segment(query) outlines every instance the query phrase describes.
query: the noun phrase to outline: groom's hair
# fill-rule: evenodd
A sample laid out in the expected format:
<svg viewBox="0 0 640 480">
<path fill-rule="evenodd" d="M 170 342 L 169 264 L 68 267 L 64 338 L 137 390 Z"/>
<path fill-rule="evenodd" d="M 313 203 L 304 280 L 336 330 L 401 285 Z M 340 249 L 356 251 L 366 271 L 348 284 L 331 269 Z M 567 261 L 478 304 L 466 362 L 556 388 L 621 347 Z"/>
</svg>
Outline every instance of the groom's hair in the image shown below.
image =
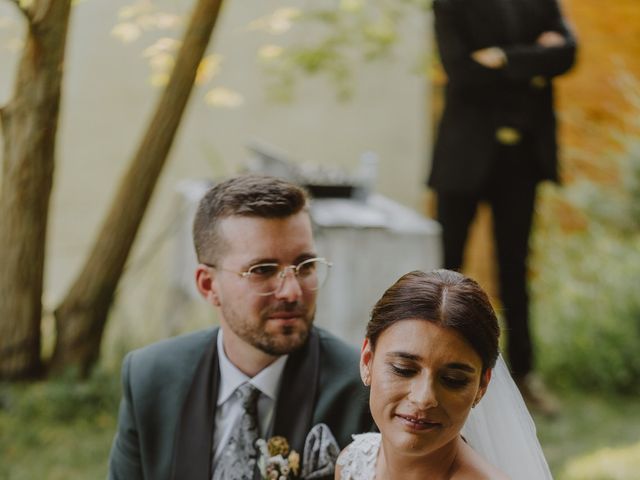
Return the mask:
<svg viewBox="0 0 640 480">
<path fill-rule="evenodd" d="M 398 321 L 410 319 L 422 319 L 442 327 L 455 330 L 465 338 L 480 357 L 483 365 L 483 372 L 494 366 L 498 355 L 499 326 L 496 315 L 487 295 L 475 281 L 457 272 L 442 269 L 430 272 L 414 271 L 406 274 L 387 290 L 373 308 L 366 334 L 373 349 L 378 338 L 383 331 Z"/>
<path fill-rule="evenodd" d="M 198 261 L 205 263 L 215 263 L 224 252 L 228 245 L 219 231 L 219 222 L 225 218 L 232 216 L 243 216 L 265 218 L 285 218 L 308 208 L 308 195 L 305 190 L 298 186 L 276 177 L 257 175 L 242 175 L 227 180 L 217 184 L 207 191 L 198 206 L 193 225 L 193 239 Z"/>
</svg>

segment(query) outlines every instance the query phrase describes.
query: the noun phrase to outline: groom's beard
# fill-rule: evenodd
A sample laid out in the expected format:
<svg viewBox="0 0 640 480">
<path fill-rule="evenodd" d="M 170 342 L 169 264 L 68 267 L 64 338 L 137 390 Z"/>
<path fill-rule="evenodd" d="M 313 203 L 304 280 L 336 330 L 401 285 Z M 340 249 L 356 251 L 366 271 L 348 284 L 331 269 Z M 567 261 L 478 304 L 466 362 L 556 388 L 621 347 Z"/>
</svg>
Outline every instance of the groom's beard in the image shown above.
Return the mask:
<svg viewBox="0 0 640 480">
<path fill-rule="evenodd" d="M 233 332 L 246 342 L 265 353 L 274 356 L 286 355 L 299 349 L 306 343 L 315 315 L 315 302 L 310 306 L 299 301 L 294 302 L 279 302 L 264 309 L 260 312 L 258 325 L 253 325 L 248 321 L 226 316 L 228 312 L 224 312 L 227 323 Z"/>
</svg>

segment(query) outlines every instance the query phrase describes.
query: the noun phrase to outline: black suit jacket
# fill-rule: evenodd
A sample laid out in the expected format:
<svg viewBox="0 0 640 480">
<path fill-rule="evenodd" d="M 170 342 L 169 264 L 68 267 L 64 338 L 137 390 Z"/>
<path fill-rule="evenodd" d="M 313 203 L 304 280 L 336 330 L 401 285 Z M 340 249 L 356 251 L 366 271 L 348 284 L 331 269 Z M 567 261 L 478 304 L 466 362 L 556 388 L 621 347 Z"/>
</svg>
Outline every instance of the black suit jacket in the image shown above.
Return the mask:
<svg viewBox="0 0 640 480">
<path fill-rule="evenodd" d="M 528 140 L 528 144 L 534 150 L 530 156 L 535 164 L 529 169 L 536 180 L 550 179 L 557 180 L 556 123 L 553 108 L 553 93 L 552 78 L 567 72 L 575 61 L 576 41 L 561 14 L 556 0 L 435 0 L 433 4 L 437 42 L 442 63 L 448 78 L 445 107 L 436 139 L 428 185 L 437 191 L 458 192 L 477 192 L 486 186 L 495 150 L 498 146 L 496 139 L 496 129 L 507 126 L 518 129 Z M 491 46 L 503 48 L 507 58 L 507 65 L 500 69 L 489 69 L 472 60 L 471 52 Z M 566 41 L 564 47 L 546 48 L 536 45 L 536 40 L 543 31 L 554 31 L 563 35 Z M 512 4 L 511 13 L 505 8 Z"/>
<path fill-rule="evenodd" d="M 110 455 L 109 478 L 126 480 L 149 479 L 157 480 L 172 479 L 207 480 L 211 478 L 211 454 L 219 375 L 216 339 L 218 330 L 212 329 L 166 340 L 128 354 L 122 367 L 123 397 L 120 408 L 118 429 Z M 276 408 L 273 434 L 286 437 L 292 448 L 302 454 L 306 435 L 315 424 L 324 423 L 331 429 L 341 449 L 350 442 L 352 434 L 370 430 L 373 424 L 368 408 L 368 395 L 360 380 L 357 351 L 323 330 L 313 328 L 308 341 L 303 348 L 289 355 L 284 371 Z"/>
</svg>

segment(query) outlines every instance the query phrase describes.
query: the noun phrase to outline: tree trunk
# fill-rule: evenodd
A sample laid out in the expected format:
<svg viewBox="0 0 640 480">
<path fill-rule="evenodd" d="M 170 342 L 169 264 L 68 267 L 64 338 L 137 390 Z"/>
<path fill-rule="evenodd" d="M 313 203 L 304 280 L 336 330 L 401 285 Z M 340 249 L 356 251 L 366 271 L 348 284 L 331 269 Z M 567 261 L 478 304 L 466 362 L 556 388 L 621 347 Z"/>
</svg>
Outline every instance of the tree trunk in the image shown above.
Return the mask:
<svg viewBox="0 0 640 480">
<path fill-rule="evenodd" d="M 0 378 L 25 378 L 37 376 L 41 370 L 40 348 L 41 344 L 40 326 L 42 306 L 43 275 L 48 212 L 54 165 L 55 144 L 58 121 L 65 48 L 70 12 L 70 0 L 37 0 L 31 9 L 23 11 L 28 22 L 26 43 L 19 64 L 12 98 L 0 111 L 0 120 L 4 137 L 2 182 L 0 193 Z"/>
<path fill-rule="evenodd" d="M 114 298 L 116 288 L 148 204 L 171 147 L 192 89 L 198 66 L 206 50 L 223 0 L 197 0 L 168 84 L 160 99 L 146 133 L 121 183 L 113 203 L 85 265 L 63 302 L 55 311 L 57 337 L 51 368 L 56 371 L 71 367 L 78 368 L 81 375 L 87 375 L 99 356 L 100 345 L 107 317 Z"/>
</svg>

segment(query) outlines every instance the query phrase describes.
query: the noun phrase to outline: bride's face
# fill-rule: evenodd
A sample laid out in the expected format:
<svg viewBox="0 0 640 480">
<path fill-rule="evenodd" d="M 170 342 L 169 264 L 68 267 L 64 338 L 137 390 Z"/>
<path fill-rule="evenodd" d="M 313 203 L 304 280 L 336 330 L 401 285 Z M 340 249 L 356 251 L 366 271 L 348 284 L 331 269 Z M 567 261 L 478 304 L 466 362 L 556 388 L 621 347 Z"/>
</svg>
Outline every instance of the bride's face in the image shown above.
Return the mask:
<svg viewBox="0 0 640 480">
<path fill-rule="evenodd" d="M 401 454 L 414 455 L 429 454 L 451 444 L 456 440 L 473 404 L 482 398 L 490 376 L 490 370 L 483 376 L 481 358 L 462 336 L 452 329 L 447 329 L 421 319 L 409 319 L 396 322 L 381 333 L 373 351 L 366 341 L 361 354 L 361 371 L 363 380 L 371 385 L 370 406 L 373 417 L 382 435 L 385 452 L 389 449 Z"/>
</svg>

